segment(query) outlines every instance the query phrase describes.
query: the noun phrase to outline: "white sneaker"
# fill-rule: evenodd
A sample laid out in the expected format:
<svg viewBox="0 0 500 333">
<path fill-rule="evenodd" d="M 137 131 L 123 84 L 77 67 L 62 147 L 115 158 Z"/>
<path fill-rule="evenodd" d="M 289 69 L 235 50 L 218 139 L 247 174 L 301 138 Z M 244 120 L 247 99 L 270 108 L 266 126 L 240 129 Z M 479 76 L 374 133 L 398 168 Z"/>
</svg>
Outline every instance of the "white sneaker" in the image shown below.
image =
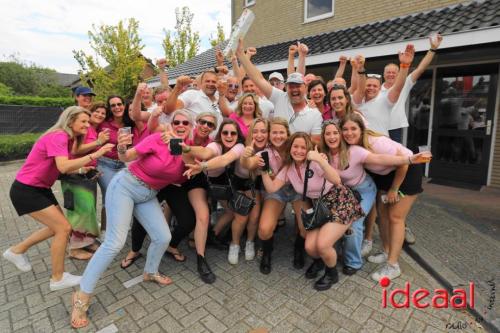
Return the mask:
<svg viewBox="0 0 500 333">
<path fill-rule="evenodd" d="M 376 281 L 379 282 L 382 277 L 387 277 L 392 280 L 400 276 L 401 272 L 400 268 L 398 264 L 394 265 L 392 265 L 388 263 L 386 263 L 383 267 L 376 271 L 371 275 L 371 278 Z"/>
<path fill-rule="evenodd" d="M 407 243 L 411 245 L 415 243 L 416 241 L 416 237 L 415 235 L 410 228 L 406 226 L 405 229 L 405 239 L 406 243 Z"/>
<path fill-rule="evenodd" d="M 245 251 L 245 260 L 248 261 L 253 260 L 255 257 L 255 243 L 252 241 L 248 241 L 246 242 Z"/>
<path fill-rule="evenodd" d="M 12 252 L 10 247 L 3 253 L 3 257 L 7 260 L 14 264 L 18 269 L 24 272 L 32 271 L 32 267 L 26 255 L 27 254 L 17 254 Z"/>
<path fill-rule="evenodd" d="M 368 261 L 372 263 L 381 264 L 386 262 L 388 258 L 388 254 L 383 251 L 373 255 L 369 256 L 367 259 Z"/>
<path fill-rule="evenodd" d="M 240 246 L 235 244 L 230 244 L 228 256 L 228 262 L 233 265 L 239 264 L 238 263 L 238 259 L 240 250 Z"/>
<path fill-rule="evenodd" d="M 100 234 L 99 237 L 98 237 L 101 244 L 104 243 L 105 240 L 106 230 L 102 230 L 101 232 L 100 230 Z"/>
<path fill-rule="evenodd" d="M 61 280 L 57 281 L 53 281 L 51 278 L 50 282 L 49 287 L 51 291 L 54 291 L 72 287 L 78 285 L 79 285 L 80 281 L 82 277 L 70 274 L 71 273 L 64 272 Z"/>
<path fill-rule="evenodd" d="M 363 257 L 367 256 L 371 251 L 372 250 L 373 242 L 374 241 L 370 240 L 364 239 L 362 242 L 362 246 L 361 253 Z"/>
</svg>

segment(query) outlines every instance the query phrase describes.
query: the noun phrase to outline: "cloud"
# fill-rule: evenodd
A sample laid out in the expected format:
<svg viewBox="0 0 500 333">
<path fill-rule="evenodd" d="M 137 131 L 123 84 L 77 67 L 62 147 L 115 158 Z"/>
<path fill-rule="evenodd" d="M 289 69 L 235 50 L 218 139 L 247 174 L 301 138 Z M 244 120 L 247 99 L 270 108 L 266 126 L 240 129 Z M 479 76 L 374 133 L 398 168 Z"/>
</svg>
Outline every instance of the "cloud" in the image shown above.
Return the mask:
<svg viewBox="0 0 500 333">
<path fill-rule="evenodd" d="M 55 69 L 61 72 L 74 73 L 78 70 L 78 65 L 73 58 L 72 50 L 82 50 L 92 53 L 88 43 L 87 31 L 92 30 L 93 23 L 97 26 L 102 24 L 115 25 L 121 20 L 133 17 L 139 21 L 139 34 L 145 46 L 143 52 L 145 56 L 153 59 L 161 57 L 163 53 L 161 43 L 164 34 L 162 29 L 173 30 L 175 26 L 175 7 L 188 6 L 194 15 L 193 22 L 193 30 L 199 32 L 202 41 L 200 51 L 209 47 L 208 40 L 212 34 L 215 37 L 217 22 L 222 24 L 227 35 L 229 34 L 231 21 L 230 0 L 207 1 L 203 0 L 151 1 L 114 0 L 104 1 L 88 0 L 84 2 L 68 2 L 64 0 L 39 1 L 33 0 L 22 0 L 14 1 L 0 0 L 0 7 L 9 10 L 3 10 L 0 22 L 0 55 L 6 56 L 16 53 L 21 59 Z"/>
</svg>

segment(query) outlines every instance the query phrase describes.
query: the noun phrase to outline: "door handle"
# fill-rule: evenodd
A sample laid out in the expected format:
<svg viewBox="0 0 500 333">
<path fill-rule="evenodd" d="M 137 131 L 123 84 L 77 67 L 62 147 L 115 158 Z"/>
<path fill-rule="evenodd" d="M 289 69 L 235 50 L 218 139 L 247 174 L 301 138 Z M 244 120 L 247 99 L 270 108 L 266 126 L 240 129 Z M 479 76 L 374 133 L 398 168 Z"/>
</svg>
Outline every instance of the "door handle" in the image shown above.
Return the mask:
<svg viewBox="0 0 500 333">
<path fill-rule="evenodd" d="M 491 120 L 487 120 L 486 127 L 486 135 L 489 135 L 487 136 L 491 135 L 491 130 L 492 122 Z"/>
</svg>

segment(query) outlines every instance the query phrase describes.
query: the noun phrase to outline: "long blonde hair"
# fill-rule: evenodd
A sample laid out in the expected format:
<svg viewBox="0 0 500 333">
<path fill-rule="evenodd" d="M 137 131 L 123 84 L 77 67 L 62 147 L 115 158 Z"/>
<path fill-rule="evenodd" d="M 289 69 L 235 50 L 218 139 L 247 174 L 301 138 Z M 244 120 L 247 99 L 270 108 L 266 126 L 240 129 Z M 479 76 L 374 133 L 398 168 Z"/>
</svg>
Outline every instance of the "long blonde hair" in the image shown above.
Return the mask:
<svg viewBox="0 0 500 333">
<path fill-rule="evenodd" d="M 340 141 L 338 154 L 339 156 L 339 161 L 338 170 L 345 170 L 349 165 L 349 154 L 348 147 L 344 139 L 343 140 L 342 132 L 341 128 L 337 122 L 332 120 L 324 121 L 322 128 L 321 135 L 320 150 L 327 155 L 330 161 L 334 159 L 330 151 L 330 149 L 326 143 L 325 136 L 326 128 L 331 125 L 335 126 L 339 133 L 340 138 L 339 139 Z"/>
<path fill-rule="evenodd" d="M 379 137 L 380 136 L 385 136 L 381 133 L 377 132 L 367 128 L 363 119 L 361 115 L 360 115 L 355 112 L 351 112 L 353 113 L 346 114 L 339 124 L 341 130 L 348 121 L 352 121 L 358 125 L 361 131 L 361 140 L 357 144 L 363 147 L 368 150 L 373 151 L 369 142 L 369 136 Z"/>
<path fill-rule="evenodd" d="M 262 116 L 262 112 L 259 105 L 258 98 L 255 94 L 251 93 L 244 93 L 240 98 L 238 102 L 238 104 L 235 111 L 240 118 L 243 114 L 242 107 L 243 102 L 247 97 L 251 97 L 253 101 L 255 106 L 254 113 L 254 118 L 261 118 Z"/>
<path fill-rule="evenodd" d="M 90 118 L 91 114 L 87 109 L 77 106 L 70 106 L 63 111 L 54 125 L 47 130 L 43 135 L 53 132 L 61 130 L 67 133 L 70 137 L 70 139 L 75 139 L 75 134 L 70 126 L 74 123 L 78 116 L 83 113 L 87 114 Z M 76 136 L 76 144 L 80 145 L 84 138 L 83 134 Z"/>
<path fill-rule="evenodd" d="M 261 118 L 257 118 L 253 120 L 252 123 L 249 128 L 248 134 L 245 141 L 245 145 L 248 146 L 252 143 L 253 137 L 253 130 L 258 123 L 263 123 L 269 135 L 270 127 L 269 122 L 267 119 Z M 269 143 L 269 138 L 268 141 Z"/>
</svg>

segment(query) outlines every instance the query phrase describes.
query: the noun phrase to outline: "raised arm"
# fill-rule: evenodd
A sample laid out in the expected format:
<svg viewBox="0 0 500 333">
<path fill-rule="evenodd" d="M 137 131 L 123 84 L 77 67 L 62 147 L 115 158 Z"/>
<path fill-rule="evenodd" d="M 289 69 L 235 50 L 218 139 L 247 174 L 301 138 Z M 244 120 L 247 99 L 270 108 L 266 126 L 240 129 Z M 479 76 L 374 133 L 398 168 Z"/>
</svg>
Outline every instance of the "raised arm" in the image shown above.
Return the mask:
<svg viewBox="0 0 500 333">
<path fill-rule="evenodd" d="M 420 62 L 415 70 L 410 74 L 413 82 L 416 82 L 428 67 L 432 61 L 435 55 L 435 54 L 441 43 L 443 38 L 440 34 L 437 34 L 436 39 L 434 40 L 430 37 L 429 36 L 430 44 L 430 48 L 426 54 Z"/>
<path fill-rule="evenodd" d="M 228 89 L 228 85 L 227 81 L 220 78 L 219 78 L 217 82 L 217 88 L 219 95 L 218 104 L 222 114 L 225 117 L 229 117 L 232 112 L 233 114 L 233 110 L 229 107 L 229 105 L 228 101 L 225 95 L 226 94 Z"/>
<path fill-rule="evenodd" d="M 346 68 L 346 66 L 348 59 L 346 56 L 342 55 L 339 58 L 339 66 L 336 72 L 334 77 L 337 78 L 343 78 L 344 73 Z"/>
<path fill-rule="evenodd" d="M 190 77 L 183 75 L 176 78 L 176 84 L 170 94 L 167 100 L 163 111 L 167 114 L 174 112 L 176 109 L 180 109 L 184 107 L 184 103 L 178 99 L 179 95 L 186 90 L 187 86 L 193 82 Z"/>
<path fill-rule="evenodd" d="M 158 67 L 160 70 L 159 75 L 161 86 L 161 87 L 165 88 L 169 88 L 168 74 L 166 70 L 167 67 L 168 69 L 169 64 L 168 60 L 163 58 L 159 59 L 158 59 L 156 63 Z"/>
<path fill-rule="evenodd" d="M 72 150 L 72 154 L 75 155 L 80 155 L 85 154 L 98 148 L 104 144 L 109 140 L 109 129 L 106 128 L 98 134 L 98 138 L 95 141 L 87 143 L 83 143 L 78 146 L 75 145 Z"/>
<path fill-rule="evenodd" d="M 65 174 L 70 173 L 83 167 L 87 164 L 93 161 L 102 156 L 108 152 L 111 151 L 114 145 L 109 143 L 103 146 L 97 151 L 79 158 L 75 159 L 70 159 L 65 156 L 61 156 L 55 157 L 55 161 L 57 169 L 60 173 Z"/>
<path fill-rule="evenodd" d="M 293 44 L 289 46 L 288 59 L 287 72 L 287 76 L 291 75 L 290 74 L 295 72 L 295 55 L 298 51 L 298 46 L 295 44 Z"/>
<path fill-rule="evenodd" d="M 162 126 L 160 126 L 159 119 L 160 116 L 163 112 L 163 107 L 159 106 L 152 112 L 150 116 L 148 121 L 147 126 L 150 132 L 154 132 L 163 130 Z"/>
<path fill-rule="evenodd" d="M 326 180 L 333 184 L 337 185 L 341 184 L 341 179 L 337 171 L 329 164 L 327 159 L 325 159 L 323 155 L 319 153 L 317 144 L 314 151 L 313 149 L 307 153 L 307 159 L 315 162 L 319 164 L 319 166 L 323 169 Z"/>
<path fill-rule="evenodd" d="M 241 82 L 246 73 L 239 65 L 236 55 L 232 55 L 231 59 L 233 74 L 237 79 L 240 84 L 241 84 Z"/>
<path fill-rule="evenodd" d="M 306 69 L 306 58 L 309 51 L 309 49 L 307 45 L 303 43 L 300 43 L 298 46 L 299 59 L 298 60 L 297 72 L 302 73 L 300 74 L 305 75 Z"/>
<path fill-rule="evenodd" d="M 369 153 L 366 158 L 365 163 L 370 164 L 374 164 L 386 166 L 399 166 L 403 165 L 416 164 L 429 163 L 433 155 L 429 152 L 423 152 L 421 153 L 415 154 L 411 156 L 406 156 L 400 155 L 396 156 L 392 155 L 380 154 Z"/>
<path fill-rule="evenodd" d="M 270 98 L 273 88 L 269 82 L 264 78 L 262 74 L 258 69 L 243 52 L 243 39 L 239 39 L 238 47 L 236 51 L 236 55 L 242 66 L 245 70 L 250 78 L 267 98 Z"/>
<path fill-rule="evenodd" d="M 407 76 L 409 71 L 409 67 L 410 67 L 414 57 L 415 50 L 413 44 L 408 44 L 404 52 L 399 52 L 400 69 L 396 78 L 395 82 L 393 86 L 389 91 L 388 98 L 391 103 L 396 103 L 398 99 L 405 82 Z"/>
<path fill-rule="evenodd" d="M 262 158 L 258 155 L 256 155 L 253 147 L 254 147 L 255 142 L 253 140 L 250 146 L 246 146 L 244 151 L 241 157 L 240 158 L 240 162 L 242 167 L 251 171 L 255 170 L 260 167 L 264 167 L 264 162 Z"/>
<path fill-rule="evenodd" d="M 357 55 L 354 60 L 354 62 L 356 69 L 353 68 L 353 72 L 352 75 L 356 76 L 357 87 L 353 94 L 353 100 L 355 104 L 361 104 L 363 100 L 365 93 L 366 78 L 365 59 L 362 55 Z"/>
<path fill-rule="evenodd" d="M 143 111 L 141 109 L 141 103 L 142 97 L 147 88 L 148 89 L 149 89 L 146 83 L 139 83 L 136 90 L 133 100 L 129 108 L 129 115 L 132 120 L 136 122 L 144 122 L 148 120 L 150 116 L 149 112 Z"/>
</svg>

